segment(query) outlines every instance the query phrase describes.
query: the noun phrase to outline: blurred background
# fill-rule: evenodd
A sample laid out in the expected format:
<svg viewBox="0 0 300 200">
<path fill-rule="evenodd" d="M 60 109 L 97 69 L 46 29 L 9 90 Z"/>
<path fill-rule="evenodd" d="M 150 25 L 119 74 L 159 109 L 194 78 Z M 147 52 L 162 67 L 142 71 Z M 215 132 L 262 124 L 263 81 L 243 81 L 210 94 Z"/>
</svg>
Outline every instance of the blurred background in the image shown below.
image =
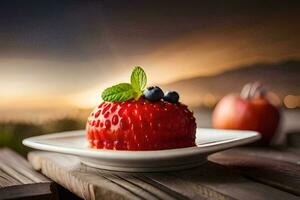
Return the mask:
<svg viewBox="0 0 300 200">
<path fill-rule="evenodd" d="M 130 0 L 48 1 L 0 1 L 0 3 L 0 146 L 8 146 L 25 155 L 27 150 L 21 145 L 21 140 L 29 136 L 68 130 L 84 129 L 86 120 L 92 108 L 101 102 L 100 94 L 103 89 L 115 83 L 128 80 L 133 66 L 138 65 L 142 66 L 148 75 L 149 85 L 159 85 L 164 89 L 177 90 L 181 96 L 181 101 L 188 105 L 195 113 L 199 127 L 211 127 L 211 111 L 218 101 L 226 94 L 239 92 L 245 83 L 258 80 L 271 90 L 273 95 L 282 105 L 284 120 L 283 118 L 282 131 L 289 132 L 300 130 L 300 24 L 300 1 L 183 1 L 146 1 Z"/>
</svg>

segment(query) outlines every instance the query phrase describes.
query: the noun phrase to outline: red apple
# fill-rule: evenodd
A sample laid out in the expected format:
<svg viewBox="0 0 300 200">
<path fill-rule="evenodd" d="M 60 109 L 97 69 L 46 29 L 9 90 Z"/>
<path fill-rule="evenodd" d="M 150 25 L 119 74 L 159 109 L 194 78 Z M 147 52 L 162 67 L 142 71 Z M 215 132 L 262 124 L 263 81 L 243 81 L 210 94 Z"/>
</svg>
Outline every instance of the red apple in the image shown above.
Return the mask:
<svg viewBox="0 0 300 200">
<path fill-rule="evenodd" d="M 217 105 L 213 113 L 212 122 L 214 128 L 223 129 L 253 130 L 261 133 L 261 140 L 257 143 L 265 145 L 269 144 L 274 136 L 279 125 L 280 117 L 280 109 L 276 106 L 271 103 L 267 96 L 268 93 L 264 90 L 260 84 L 255 83 L 253 84 L 247 84 L 243 89 L 240 96 L 230 94 L 224 97 Z"/>
</svg>

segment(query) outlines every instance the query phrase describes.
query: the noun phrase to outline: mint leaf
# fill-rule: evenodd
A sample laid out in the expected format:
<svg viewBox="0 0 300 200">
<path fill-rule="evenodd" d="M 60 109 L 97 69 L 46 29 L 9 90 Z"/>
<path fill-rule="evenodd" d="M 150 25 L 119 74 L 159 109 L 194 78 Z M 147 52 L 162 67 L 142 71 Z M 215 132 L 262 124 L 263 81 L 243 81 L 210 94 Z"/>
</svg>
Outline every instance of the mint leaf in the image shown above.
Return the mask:
<svg viewBox="0 0 300 200">
<path fill-rule="evenodd" d="M 135 91 L 134 90 L 131 84 L 127 83 L 121 83 L 116 85 L 115 85 L 106 89 L 103 91 L 101 96 L 104 101 L 113 102 L 122 102 L 136 97 Z"/>
<path fill-rule="evenodd" d="M 130 99 L 133 99 L 138 100 L 142 95 L 147 83 L 147 79 L 146 75 L 144 71 L 140 66 L 136 66 L 133 70 L 131 76 L 131 84 L 127 83 L 123 83 L 115 85 L 106 89 L 103 91 L 101 96 L 104 101 L 113 102 L 121 102 L 126 101 Z"/>
<path fill-rule="evenodd" d="M 133 89 L 136 93 L 137 94 L 135 98 L 136 99 L 137 99 L 142 95 L 143 91 L 145 88 L 147 83 L 147 79 L 146 75 L 144 71 L 140 66 L 136 66 L 133 71 L 131 75 L 131 84 Z"/>
</svg>

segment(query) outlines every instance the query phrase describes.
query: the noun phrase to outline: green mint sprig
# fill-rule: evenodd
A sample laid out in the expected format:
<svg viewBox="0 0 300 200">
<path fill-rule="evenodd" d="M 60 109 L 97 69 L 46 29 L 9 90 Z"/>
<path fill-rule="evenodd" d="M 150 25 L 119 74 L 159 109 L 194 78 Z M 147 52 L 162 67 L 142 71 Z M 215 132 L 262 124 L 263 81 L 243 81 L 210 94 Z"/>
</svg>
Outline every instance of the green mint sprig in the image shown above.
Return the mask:
<svg viewBox="0 0 300 200">
<path fill-rule="evenodd" d="M 121 83 L 108 88 L 103 91 L 101 96 L 104 101 L 113 102 L 121 102 L 126 101 L 132 99 L 138 100 L 142 95 L 147 83 L 147 77 L 144 71 L 140 66 L 136 66 L 133 70 L 131 76 L 131 83 Z"/>
</svg>

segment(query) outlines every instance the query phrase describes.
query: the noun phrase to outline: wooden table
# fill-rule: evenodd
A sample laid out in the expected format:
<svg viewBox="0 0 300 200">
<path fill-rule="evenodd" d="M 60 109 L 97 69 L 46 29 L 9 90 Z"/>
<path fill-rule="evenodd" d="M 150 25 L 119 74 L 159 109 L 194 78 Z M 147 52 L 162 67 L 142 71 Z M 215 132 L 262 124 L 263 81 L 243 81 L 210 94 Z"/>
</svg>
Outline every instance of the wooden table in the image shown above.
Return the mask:
<svg viewBox="0 0 300 200">
<path fill-rule="evenodd" d="M 1 149 L 0 152 L 0 199 L 36 199 L 55 198 L 55 193 L 52 192 L 54 183 L 44 176 L 37 172 L 32 169 L 32 168 L 26 160 L 12 151 L 8 149 Z"/>
<path fill-rule="evenodd" d="M 28 156 L 29 161 L 35 169 L 23 158 L 15 153 L 8 149 L 0 149 L 0 199 L 79 199 L 79 197 L 86 199 L 204 199 L 282 199 L 286 200 L 293 199 L 300 199 L 300 150 L 291 148 L 279 149 L 247 147 L 242 147 L 229 150 L 214 154 L 209 157 L 207 163 L 199 167 L 192 169 L 172 172 L 150 173 L 130 173 L 112 172 L 91 168 L 81 164 L 78 158 L 74 156 L 39 151 L 31 152 Z M 41 171 L 44 175 L 37 172 L 34 169 Z"/>
<path fill-rule="evenodd" d="M 73 156 L 46 152 L 31 152 L 28 156 L 28 160 L 36 170 L 40 170 L 43 174 L 82 198 L 87 199 L 160 199 L 164 200 L 173 199 L 215 199 L 219 200 L 236 199 L 256 199 L 289 200 L 300 199 L 300 151 L 295 149 L 278 149 L 246 147 L 229 150 L 214 154 L 209 157 L 208 162 L 199 167 L 187 170 L 171 172 L 151 173 L 130 173 L 112 172 L 91 168 L 81 164 L 78 158 Z"/>
<path fill-rule="evenodd" d="M 23 200 L 54 199 L 76 199 L 77 197 L 62 187 L 43 175 L 35 171 L 29 163 L 25 159 L 9 149 L 5 148 L 0 149 L 0 200 L 5 199 L 18 199 Z"/>
</svg>

